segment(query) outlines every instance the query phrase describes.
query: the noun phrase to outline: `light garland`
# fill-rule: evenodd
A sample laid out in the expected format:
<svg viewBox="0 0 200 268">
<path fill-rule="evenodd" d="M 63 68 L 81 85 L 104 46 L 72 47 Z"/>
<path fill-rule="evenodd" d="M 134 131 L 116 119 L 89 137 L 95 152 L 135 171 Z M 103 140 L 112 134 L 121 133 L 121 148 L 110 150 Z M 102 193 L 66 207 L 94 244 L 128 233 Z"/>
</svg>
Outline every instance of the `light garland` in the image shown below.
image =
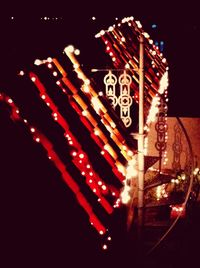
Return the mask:
<svg viewBox="0 0 200 268">
<path fill-rule="evenodd" d="M 89 203 L 85 197 L 80 191 L 80 189 L 78 185 L 73 179 L 69 173 L 67 172 L 66 167 L 59 157 L 53 149 L 53 145 L 47 138 L 47 137 L 34 127 L 29 124 L 27 120 L 21 117 L 19 110 L 15 104 L 14 104 L 13 100 L 3 93 L 1 93 L 0 96 L 0 101 L 7 103 L 11 108 L 11 119 L 15 121 L 19 121 L 23 123 L 28 129 L 33 138 L 33 140 L 39 143 L 44 148 L 47 153 L 48 159 L 50 159 L 54 164 L 61 174 L 63 179 L 67 185 L 72 191 L 74 193 L 79 204 L 85 211 L 88 214 L 91 225 L 97 230 L 100 235 L 106 234 L 106 230 L 107 230 L 94 213 L 92 207 Z"/>
<path fill-rule="evenodd" d="M 66 121 L 58 111 L 56 105 L 48 95 L 44 86 L 39 79 L 35 74 L 31 72 L 30 74 L 30 78 L 35 84 L 39 91 L 40 95 L 42 99 L 51 110 L 52 112 L 52 116 L 57 123 L 64 129 L 65 133 L 65 137 L 67 142 L 72 149 L 71 155 L 73 156 L 72 161 L 75 165 L 80 171 L 81 174 L 86 178 L 86 182 L 93 192 L 93 193 L 97 195 L 99 202 L 103 207 L 109 214 L 113 212 L 113 208 L 111 206 L 102 195 L 108 193 L 106 185 L 105 187 L 105 182 L 101 179 L 99 177 L 95 172 L 93 168 L 91 163 L 88 158 L 87 154 L 83 150 L 74 135 L 70 132 L 69 127 L 69 126 Z M 102 181 L 103 186 L 99 186 L 98 181 Z"/>
</svg>

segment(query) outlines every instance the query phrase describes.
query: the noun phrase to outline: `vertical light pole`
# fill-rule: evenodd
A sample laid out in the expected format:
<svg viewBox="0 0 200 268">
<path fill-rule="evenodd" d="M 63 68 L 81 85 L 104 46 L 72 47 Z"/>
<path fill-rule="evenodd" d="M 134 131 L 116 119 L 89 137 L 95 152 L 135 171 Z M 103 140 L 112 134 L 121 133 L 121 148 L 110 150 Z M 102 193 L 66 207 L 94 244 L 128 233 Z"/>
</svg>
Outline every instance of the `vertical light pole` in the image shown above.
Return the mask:
<svg viewBox="0 0 200 268">
<path fill-rule="evenodd" d="M 139 44 L 139 126 L 138 147 L 138 237 L 141 242 L 142 239 L 143 220 L 144 214 L 143 216 L 144 204 L 144 38 L 142 34 L 140 35 Z"/>
</svg>

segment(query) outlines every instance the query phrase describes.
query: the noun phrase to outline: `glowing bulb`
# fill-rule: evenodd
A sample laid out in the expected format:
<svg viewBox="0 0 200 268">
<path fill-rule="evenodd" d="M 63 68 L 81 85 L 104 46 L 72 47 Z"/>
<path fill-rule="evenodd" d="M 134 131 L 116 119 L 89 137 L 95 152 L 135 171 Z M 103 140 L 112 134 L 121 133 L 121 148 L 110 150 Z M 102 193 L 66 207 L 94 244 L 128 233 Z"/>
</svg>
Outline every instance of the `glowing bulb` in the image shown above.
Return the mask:
<svg viewBox="0 0 200 268">
<path fill-rule="evenodd" d="M 52 62 L 52 58 L 50 57 L 48 57 L 47 60 L 49 63 Z"/>
<path fill-rule="evenodd" d="M 93 172 L 90 172 L 89 175 L 92 176 L 93 176 Z"/>
<path fill-rule="evenodd" d="M 72 45 L 70 45 L 68 46 L 63 50 L 67 53 L 73 53 L 74 51 L 74 46 Z"/>
<path fill-rule="evenodd" d="M 130 68 L 130 65 L 127 63 L 126 62 L 125 68 L 128 69 Z"/>
<path fill-rule="evenodd" d="M 34 61 L 34 64 L 38 66 L 42 64 L 43 62 L 41 60 L 37 59 Z"/>
<path fill-rule="evenodd" d="M 94 133 L 97 137 L 99 135 L 99 131 L 97 130 L 96 129 Z"/>
<path fill-rule="evenodd" d="M 72 151 L 72 156 L 76 156 L 77 154 L 78 153 L 74 151 L 73 153 Z"/>
<path fill-rule="evenodd" d="M 74 54 L 78 56 L 79 54 L 80 56 L 80 50 L 79 49 L 75 49 Z"/>
<path fill-rule="evenodd" d="M 12 104 L 13 102 L 13 101 L 10 97 L 8 100 L 8 103 Z"/>
<path fill-rule="evenodd" d="M 102 189 L 105 190 L 108 188 L 104 185 L 102 185 Z"/>
<path fill-rule="evenodd" d="M 80 153 L 82 154 L 79 154 L 79 156 L 82 160 L 84 158 L 84 154 Z"/>
<path fill-rule="evenodd" d="M 99 233 L 101 234 L 99 235 L 101 235 L 105 234 L 104 233 L 101 229 Z"/>
<path fill-rule="evenodd" d="M 110 236 L 106 239 L 110 241 L 111 241 L 111 237 Z"/>
<path fill-rule="evenodd" d="M 32 127 L 30 130 L 33 134 L 35 132 L 35 128 Z"/>
<path fill-rule="evenodd" d="M 102 29 L 100 32 L 100 35 L 104 35 L 105 33 L 104 29 L 103 31 Z"/>
<path fill-rule="evenodd" d="M 36 138 L 36 142 L 40 142 L 40 138 Z"/>
<path fill-rule="evenodd" d="M 31 77 L 31 79 L 34 83 L 36 80 L 36 78 L 35 77 Z"/>
<path fill-rule="evenodd" d="M 83 110 L 85 111 L 82 111 L 82 115 L 85 116 L 87 116 L 87 111 Z"/>
<path fill-rule="evenodd" d="M 85 167 L 89 169 L 91 166 L 89 164 Z"/>
<path fill-rule="evenodd" d="M 47 97 L 43 94 L 42 96 L 41 94 L 41 98 L 44 99 Z"/>
<path fill-rule="evenodd" d="M 53 76 L 57 76 L 57 72 L 55 70 L 53 73 Z"/>
<path fill-rule="evenodd" d="M 83 85 L 83 90 L 85 93 L 89 93 L 90 91 L 89 87 L 87 85 Z"/>
<path fill-rule="evenodd" d="M 47 66 L 48 68 L 52 68 L 52 64 L 50 62 Z"/>
<path fill-rule="evenodd" d="M 85 174 L 84 170 L 81 174 L 84 176 Z"/>
<path fill-rule="evenodd" d="M 98 181 L 98 185 L 101 186 L 102 185 L 102 181 Z"/>
<path fill-rule="evenodd" d="M 23 76 L 25 74 L 23 70 L 22 69 L 19 73 L 20 76 Z"/>
</svg>

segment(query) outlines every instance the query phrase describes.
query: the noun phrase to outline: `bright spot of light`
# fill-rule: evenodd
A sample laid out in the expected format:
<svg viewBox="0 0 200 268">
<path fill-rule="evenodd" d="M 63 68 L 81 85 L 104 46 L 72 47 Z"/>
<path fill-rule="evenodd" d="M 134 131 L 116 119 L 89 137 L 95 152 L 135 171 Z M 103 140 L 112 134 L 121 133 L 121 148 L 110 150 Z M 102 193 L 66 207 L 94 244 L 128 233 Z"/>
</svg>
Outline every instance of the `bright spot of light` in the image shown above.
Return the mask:
<svg viewBox="0 0 200 268">
<path fill-rule="evenodd" d="M 107 250 L 107 245 L 105 243 L 102 248 L 104 249 L 102 250 Z"/>
</svg>

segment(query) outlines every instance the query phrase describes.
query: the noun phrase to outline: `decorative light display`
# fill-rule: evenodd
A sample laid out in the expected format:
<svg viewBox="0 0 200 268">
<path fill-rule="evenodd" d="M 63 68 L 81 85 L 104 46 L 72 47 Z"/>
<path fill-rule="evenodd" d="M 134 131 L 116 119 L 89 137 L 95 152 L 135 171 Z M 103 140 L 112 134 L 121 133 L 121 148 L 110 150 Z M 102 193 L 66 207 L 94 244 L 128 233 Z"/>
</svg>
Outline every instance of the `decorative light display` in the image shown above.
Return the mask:
<svg viewBox="0 0 200 268">
<path fill-rule="evenodd" d="M 34 127 L 29 124 L 27 120 L 22 118 L 20 114 L 19 110 L 12 100 L 12 99 L 3 93 L 1 94 L 0 95 L 0 101 L 7 103 L 11 108 L 11 111 L 10 116 L 13 121 L 19 121 L 25 124 L 25 125 L 27 129 L 31 134 L 33 138 L 33 140 L 41 144 L 42 147 L 46 150 L 48 158 L 52 161 L 61 174 L 63 179 L 68 186 L 73 192 L 75 195 L 78 202 L 83 208 L 86 212 L 88 214 L 91 225 L 102 235 L 106 233 L 106 228 L 97 217 L 94 213 L 92 207 L 87 200 L 85 196 L 81 193 L 80 188 L 76 182 L 73 179 L 67 170 L 65 165 L 54 150 L 53 149 L 53 145 L 47 138 L 47 137 Z M 111 213 L 113 209 L 110 209 L 109 213 Z M 102 195 L 101 198 L 102 200 Z"/>
<path fill-rule="evenodd" d="M 131 106 L 139 103 L 139 73 L 138 36 L 143 35 L 145 39 L 145 105 L 145 155 L 147 153 L 149 125 L 159 117 L 166 127 L 166 111 L 166 107 L 168 79 L 168 68 L 166 60 L 150 38 L 149 34 L 144 31 L 140 22 L 131 17 L 122 19 L 120 23 L 116 17 L 117 24 L 109 27 L 107 31 L 102 30 L 95 36 L 102 39 L 106 47 L 106 52 L 111 58 L 114 68 L 122 70 L 118 79 L 110 70 L 104 78 L 106 93 L 97 90 L 93 80 L 86 76 L 77 58 L 81 51 L 70 45 L 64 49 L 65 56 L 72 66 L 64 68 L 57 58 L 36 59 L 34 72 L 30 71 L 27 76 L 23 70 L 18 73 L 21 80 L 28 76 L 30 80 L 38 91 L 40 100 L 49 108 L 54 123 L 59 125 L 64 132 L 64 139 L 70 153 L 71 163 L 78 171 L 81 178 L 89 188 L 96 201 L 106 214 L 110 215 L 121 203 L 126 204 L 131 201 L 133 181 L 136 181 L 138 173 L 137 160 L 137 149 L 133 140 L 128 133 L 119 124 L 120 119 L 128 129 L 132 122 L 132 118 L 130 110 Z M 78 202 L 86 212 L 92 225 L 100 235 L 107 239 L 102 246 L 102 250 L 107 250 L 112 239 L 105 224 L 95 213 L 91 204 L 81 190 L 80 185 L 75 181 L 60 157 L 55 151 L 53 145 L 45 135 L 23 118 L 12 100 L 4 94 L 0 94 L 0 101 L 6 102 L 12 109 L 11 118 L 15 121 L 23 122 L 35 142 L 39 143 L 46 151 L 48 159 L 53 162 L 65 182 L 75 195 Z M 43 83 L 38 72 L 44 67 L 51 79 L 53 87 L 59 91 L 63 97 L 67 97 L 68 101 L 74 112 L 78 115 L 78 119 L 89 132 L 91 140 L 97 145 L 99 161 L 106 160 L 115 177 L 121 185 L 120 189 L 108 183 L 97 173 L 87 152 L 71 129 L 67 119 L 62 114 L 50 93 L 50 88 Z M 105 100 L 105 95 L 109 98 L 114 109 L 119 105 L 120 109 L 120 117 L 113 116 L 114 111 Z M 159 186 L 157 190 L 157 200 L 167 195 L 164 186 Z M 63 19 L 60 17 L 45 17 L 40 20 L 48 21 Z M 116 82 L 120 89 L 120 95 L 116 95 Z M 166 152 L 162 151 L 164 157 L 166 162 Z M 166 144 L 166 134 L 162 140 Z M 92 17 L 93 22 L 97 19 Z"/>
<path fill-rule="evenodd" d="M 145 154 L 147 154 L 148 140 L 148 136 L 147 136 L 151 122 L 154 122 L 160 109 L 158 108 L 161 98 L 167 99 L 168 75 L 168 65 L 166 59 L 156 46 L 154 44 L 148 33 L 143 30 L 141 22 L 136 20 L 132 17 L 127 17 L 122 19 L 120 23 L 112 25 L 106 30 L 102 30 L 94 37 L 101 38 L 106 47 L 105 51 L 108 53 L 112 60 L 114 66 L 118 69 L 124 69 L 128 66 L 129 67 L 128 71 L 129 71 L 133 80 L 130 86 L 132 91 L 134 103 L 138 103 L 139 97 L 139 74 L 138 70 L 139 60 L 138 46 L 139 42 L 139 36 L 142 35 L 145 37 L 145 77 L 144 89 L 145 87 L 145 103 L 144 107 L 145 119 L 145 125 L 144 130 L 146 134 L 145 141 Z"/>
<path fill-rule="evenodd" d="M 130 108 L 132 104 L 132 98 L 130 95 L 130 84 L 132 83 L 132 79 L 131 76 L 126 73 L 125 69 L 124 72 L 120 75 L 118 80 L 120 87 L 120 92 L 118 97 L 116 94 L 116 90 L 117 78 L 110 70 L 108 73 L 104 78 L 104 82 L 106 89 L 106 95 L 111 102 L 111 106 L 112 105 L 114 109 L 118 104 L 120 107 L 120 117 L 122 120 L 125 126 L 128 127 L 132 124 L 132 119 L 130 115 Z"/>
</svg>

